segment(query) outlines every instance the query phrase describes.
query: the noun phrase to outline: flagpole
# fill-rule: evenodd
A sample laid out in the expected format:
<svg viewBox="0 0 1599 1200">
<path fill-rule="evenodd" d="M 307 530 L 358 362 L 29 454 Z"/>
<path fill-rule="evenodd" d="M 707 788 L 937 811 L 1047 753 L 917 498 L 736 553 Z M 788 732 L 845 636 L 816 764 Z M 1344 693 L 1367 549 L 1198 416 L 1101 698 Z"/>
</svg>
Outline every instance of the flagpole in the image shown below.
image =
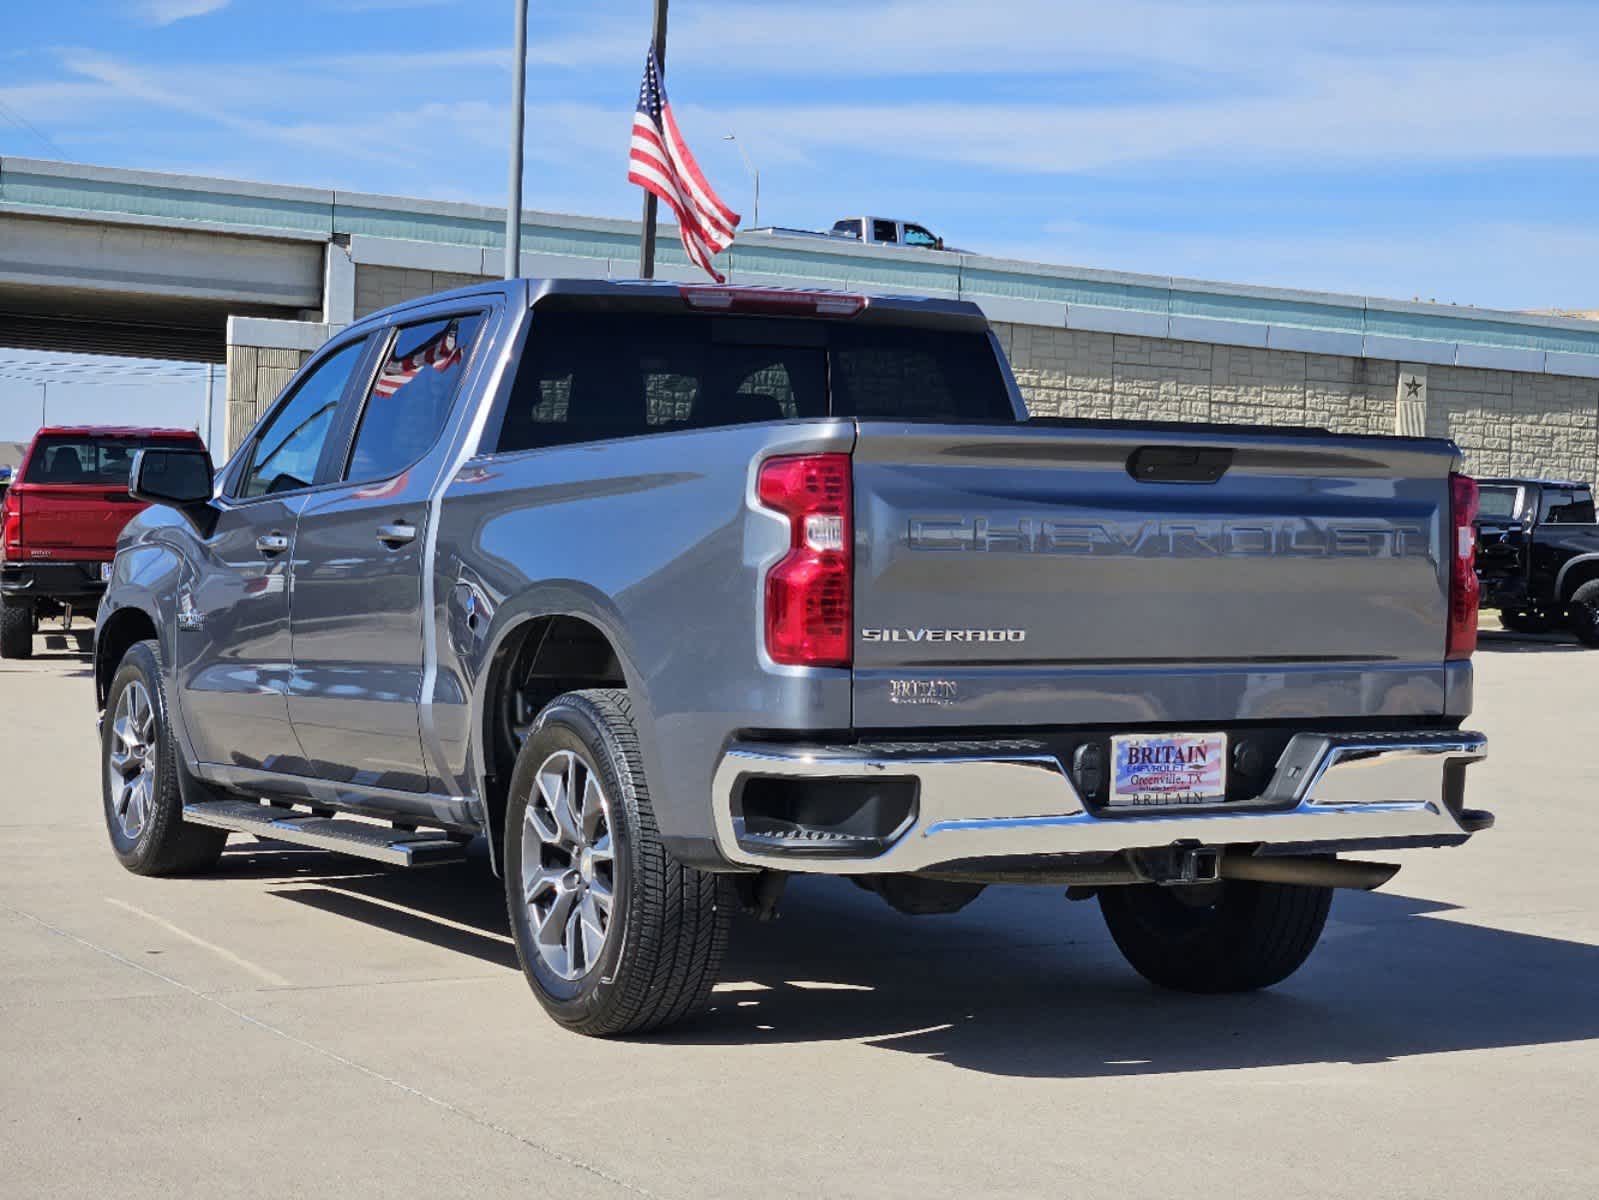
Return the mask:
<svg viewBox="0 0 1599 1200">
<path fill-rule="evenodd" d="M 654 194 L 646 190 L 644 198 L 640 247 L 639 276 L 643 279 L 652 279 L 654 275 L 658 201 Z M 666 55 L 668 0 L 655 0 L 652 42 L 657 63 L 662 75 L 663 87 Z"/>
<path fill-rule="evenodd" d="M 515 46 L 513 60 L 513 93 L 511 122 L 510 168 L 506 228 L 505 278 L 512 279 L 520 275 L 520 253 L 523 173 L 525 92 L 527 45 L 527 0 L 514 0 L 515 20 Z"/>
</svg>

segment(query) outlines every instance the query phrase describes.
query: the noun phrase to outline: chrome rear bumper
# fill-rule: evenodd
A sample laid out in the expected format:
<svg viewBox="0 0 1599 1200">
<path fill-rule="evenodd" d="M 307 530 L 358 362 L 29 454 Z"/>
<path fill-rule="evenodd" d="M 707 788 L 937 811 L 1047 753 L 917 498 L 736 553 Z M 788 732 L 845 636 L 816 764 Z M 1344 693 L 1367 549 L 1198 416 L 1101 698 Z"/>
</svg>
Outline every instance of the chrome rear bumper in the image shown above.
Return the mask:
<svg viewBox="0 0 1599 1200">
<path fill-rule="evenodd" d="M 1462 840 L 1488 820 L 1463 808 L 1464 768 L 1486 756 L 1486 738 L 1475 731 L 1299 734 L 1290 741 L 1265 792 L 1256 800 L 1203 808 L 1100 814 L 1084 802 L 1059 759 L 1031 741 L 822 746 L 735 743 L 721 759 L 713 784 L 716 836 L 721 855 L 734 864 L 792 871 L 839 874 L 921 871 L 956 862 L 1072 854 L 1104 854 L 1182 844 L 1357 848 Z M 912 816 L 883 849 L 866 856 L 809 855 L 801 849 L 776 851 L 741 843 L 740 790 L 749 778 L 859 779 L 909 776 L 917 781 L 917 802 Z"/>
</svg>

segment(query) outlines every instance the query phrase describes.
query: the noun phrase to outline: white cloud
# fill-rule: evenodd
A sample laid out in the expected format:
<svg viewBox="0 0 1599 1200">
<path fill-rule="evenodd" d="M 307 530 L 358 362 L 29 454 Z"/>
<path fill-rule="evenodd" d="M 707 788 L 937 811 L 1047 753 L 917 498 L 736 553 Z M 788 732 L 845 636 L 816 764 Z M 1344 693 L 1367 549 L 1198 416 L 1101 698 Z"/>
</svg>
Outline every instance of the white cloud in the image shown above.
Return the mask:
<svg viewBox="0 0 1599 1200">
<path fill-rule="evenodd" d="M 157 25 L 167 25 L 186 19 L 207 15 L 227 7 L 232 0 L 138 0 L 136 10 L 141 19 Z"/>
</svg>

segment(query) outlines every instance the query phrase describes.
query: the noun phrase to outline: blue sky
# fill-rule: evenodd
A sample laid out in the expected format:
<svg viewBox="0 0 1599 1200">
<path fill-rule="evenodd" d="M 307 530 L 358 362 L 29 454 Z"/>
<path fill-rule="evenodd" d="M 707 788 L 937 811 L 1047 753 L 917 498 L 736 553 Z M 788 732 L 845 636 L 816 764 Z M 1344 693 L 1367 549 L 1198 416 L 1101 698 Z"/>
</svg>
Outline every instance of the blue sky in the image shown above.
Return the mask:
<svg viewBox="0 0 1599 1200">
<path fill-rule="evenodd" d="M 675 0 L 666 78 L 685 131 L 728 201 L 749 216 L 749 179 L 725 133 L 736 132 L 762 173 L 762 222 L 815 227 L 860 210 L 917 218 L 963 248 L 1061 263 L 1513 308 L 1599 308 L 1599 231 L 1591 220 L 1599 174 L 1599 5 L 1587 0 L 1321 2 L 1105 0 Z M 0 153 L 495 203 L 503 198 L 510 3 L 500 0 L 60 0 L 9 26 L 0 61 Z M 603 215 L 636 216 L 640 193 L 624 182 L 625 139 L 648 33 L 650 0 L 531 1 L 527 207 Z"/>
</svg>

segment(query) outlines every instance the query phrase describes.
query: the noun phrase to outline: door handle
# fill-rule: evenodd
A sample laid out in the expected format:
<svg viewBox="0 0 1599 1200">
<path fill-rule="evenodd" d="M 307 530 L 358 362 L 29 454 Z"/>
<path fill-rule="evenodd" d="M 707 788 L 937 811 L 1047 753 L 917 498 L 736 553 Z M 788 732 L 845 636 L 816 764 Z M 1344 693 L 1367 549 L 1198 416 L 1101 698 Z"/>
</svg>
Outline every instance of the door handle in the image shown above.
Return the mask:
<svg viewBox="0 0 1599 1200">
<path fill-rule="evenodd" d="M 272 556 L 283 553 L 289 549 L 289 540 L 286 536 L 276 533 L 259 536 L 255 544 L 258 551 L 263 555 Z"/>
<path fill-rule="evenodd" d="M 396 549 L 410 543 L 416 538 L 417 528 L 406 520 L 393 523 L 379 526 L 377 532 L 377 539 L 391 549 Z"/>
</svg>

